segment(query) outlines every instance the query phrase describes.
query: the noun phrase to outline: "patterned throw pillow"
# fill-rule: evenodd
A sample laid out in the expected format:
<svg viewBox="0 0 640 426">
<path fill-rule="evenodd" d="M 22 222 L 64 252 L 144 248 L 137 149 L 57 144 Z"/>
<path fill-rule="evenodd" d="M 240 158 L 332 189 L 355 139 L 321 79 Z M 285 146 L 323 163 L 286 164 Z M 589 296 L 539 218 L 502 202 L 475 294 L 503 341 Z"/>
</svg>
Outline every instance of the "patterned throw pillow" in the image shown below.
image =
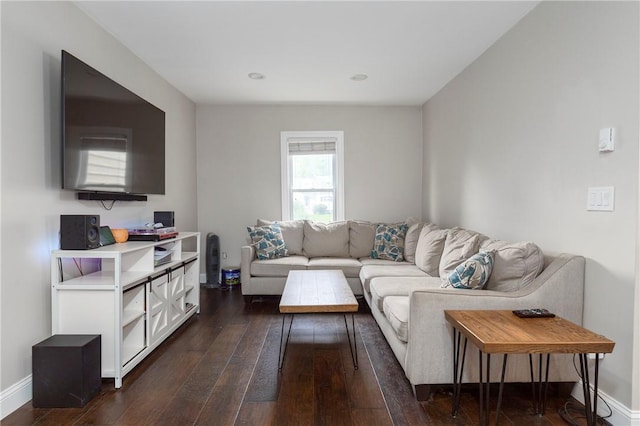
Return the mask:
<svg viewBox="0 0 640 426">
<path fill-rule="evenodd" d="M 391 225 L 387 224 L 378 224 L 376 228 L 376 235 L 375 233 L 373 248 L 369 257 L 376 259 L 390 260 L 400 262 L 404 260 L 403 256 L 404 250 L 404 243 L 405 235 L 408 229 L 408 225 L 404 223 L 400 224 L 395 224 Z"/>
<path fill-rule="evenodd" d="M 270 225 L 265 226 L 247 227 L 252 242 L 256 249 L 258 260 L 264 260 L 288 256 L 288 251 L 285 244 L 279 224 L 275 223 Z"/>
<path fill-rule="evenodd" d="M 460 289 L 468 289 L 479 290 L 483 289 L 491 274 L 494 262 L 494 252 L 490 251 L 477 253 L 455 268 L 441 284 L 442 288 L 452 287 Z"/>
</svg>

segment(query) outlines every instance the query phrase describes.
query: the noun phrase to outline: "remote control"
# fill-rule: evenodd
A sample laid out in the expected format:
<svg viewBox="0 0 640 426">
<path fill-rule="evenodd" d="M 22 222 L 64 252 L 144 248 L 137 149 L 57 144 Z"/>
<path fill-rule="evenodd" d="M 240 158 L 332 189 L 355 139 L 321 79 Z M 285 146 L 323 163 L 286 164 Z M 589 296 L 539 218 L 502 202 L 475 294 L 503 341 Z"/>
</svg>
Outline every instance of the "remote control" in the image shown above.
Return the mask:
<svg viewBox="0 0 640 426">
<path fill-rule="evenodd" d="M 536 318 L 555 317 L 555 315 L 546 309 L 538 308 L 533 309 L 515 310 L 514 309 L 513 313 L 519 317 L 524 318 Z"/>
</svg>

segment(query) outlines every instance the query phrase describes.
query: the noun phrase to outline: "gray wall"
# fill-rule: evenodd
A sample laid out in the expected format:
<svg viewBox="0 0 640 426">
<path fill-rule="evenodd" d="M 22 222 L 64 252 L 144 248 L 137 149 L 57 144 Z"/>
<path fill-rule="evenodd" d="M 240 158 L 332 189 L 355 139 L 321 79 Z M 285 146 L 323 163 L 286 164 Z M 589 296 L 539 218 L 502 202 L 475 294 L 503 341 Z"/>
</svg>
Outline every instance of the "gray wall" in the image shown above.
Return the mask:
<svg viewBox="0 0 640 426">
<path fill-rule="evenodd" d="M 14 385 L 31 374 L 31 346 L 51 335 L 50 302 L 50 250 L 58 248 L 59 214 L 100 214 L 102 223 L 114 227 L 129 227 L 152 221 L 154 210 L 175 210 L 179 229 L 196 230 L 195 125 L 195 105 L 167 83 L 72 4 L 55 2 L 1 2 L 2 48 L 1 184 L 2 194 L 1 219 L 1 367 L 1 389 L 5 397 L 10 387 L 17 393 L 24 392 L 31 398 L 30 388 L 15 389 Z M 61 190 L 60 150 L 60 50 L 64 48 L 166 111 L 167 196 L 150 196 L 148 202 L 117 203 L 111 211 L 103 210 L 97 202 L 83 202 L 75 200 L 73 192 Z"/>
<path fill-rule="evenodd" d="M 204 234 L 214 232 L 220 236 L 221 250 L 228 253 L 228 259 L 222 261 L 224 266 L 238 266 L 240 261 L 240 246 L 246 244 L 248 237 L 246 226 L 255 224 L 257 218 L 281 219 L 281 204 L 280 131 L 344 130 L 345 181 L 345 214 L 347 219 L 359 219 L 375 221 L 402 221 L 409 217 L 421 217 L 422 140 L 421 109 L 416 107 L 230 106 L 198 106 L 197 108 L 198 192 L 199 230 Z"/>
<path fill-rule="evenodd" d="M 543 2 L 424 106 L 424 215 L 444 226 L 459 225 L 480 231 L 492 237 L 510 240 L 533 240 L 545 250 L 577 253 L 587 258 L 583 325 L 616 341 L 615 351 L 601 363 L 600 388 L 625 406 L 631 407 L 631 385 L 638 194 L 639 64 L 638 2 Z M 615 212 L 586 212 L 588 186 L 615 186 Z M 615 127 L 618 135 L 615 152 L 602 154 L 597 151 L 598 134 L 601 127 Z"/>
</svg>

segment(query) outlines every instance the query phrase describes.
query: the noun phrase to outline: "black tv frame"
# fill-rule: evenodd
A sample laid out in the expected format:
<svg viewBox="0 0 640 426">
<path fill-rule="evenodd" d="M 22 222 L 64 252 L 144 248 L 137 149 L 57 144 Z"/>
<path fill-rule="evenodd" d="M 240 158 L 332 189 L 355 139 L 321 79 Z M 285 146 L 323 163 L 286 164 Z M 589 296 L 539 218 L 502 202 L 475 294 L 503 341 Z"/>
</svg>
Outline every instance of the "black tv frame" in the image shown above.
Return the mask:
<svg viewBox="0 0 640 426">
<path fill-rule="evenodd" d="M 122 192 L 102 191 L 98 189 L 82 189 L 66 188 L 64 185 L 64 175 L 63 178 L 63 189 L 70 189 L 76 191 L 77 200 L 115 201 L 147 201 L 147 195 L 143 193 Z M 66 55 L 75 61 L 80 62 L 89 69 L 93 70 L 97 74 L 110 81 L 114 84 L 120 87 L 145 103 L 159 109 L 147 101 L 102 73 L 63 49 L 61 53 L 63 57 Z M 65 137 L 65 109 L 64 104 L 65 100 L 64 91 L 64 79 L 61 88 L 62 92 L 61 101 L 63 103 L 62 110 L 62 144 L 63 152 L 62 159 L 63 163 L 62 168 L 64 174 L 65 167 L 64 161 Z M 163 191 L 160 195 L 165 195 Z"/>
</svg>

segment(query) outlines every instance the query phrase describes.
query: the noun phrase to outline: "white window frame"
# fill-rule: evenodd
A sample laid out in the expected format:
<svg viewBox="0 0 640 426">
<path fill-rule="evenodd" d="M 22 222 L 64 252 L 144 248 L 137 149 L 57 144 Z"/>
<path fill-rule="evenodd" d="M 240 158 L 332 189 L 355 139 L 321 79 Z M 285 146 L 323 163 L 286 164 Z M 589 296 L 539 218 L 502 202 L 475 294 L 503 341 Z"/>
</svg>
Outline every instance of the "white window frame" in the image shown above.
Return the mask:
<svg viewBox="0 0 640 426">
<path fill-rule="evenodd" d="M 335 141 L 336 147 L 335 170 L 335 198 L 334 202 L 335 216 L 336 221 L 344 220 L 345 216 L 344 201 L 344 131 L 281 131 L 281 189 L 282 211 L 282 220 L 291 220 L 290 177 L 290 166 L 288 150 L 288 144 L 291 142 L 299 142 L 308 139 L 309 141 L 326 139 L 327 140 Z"/>
</svg>

